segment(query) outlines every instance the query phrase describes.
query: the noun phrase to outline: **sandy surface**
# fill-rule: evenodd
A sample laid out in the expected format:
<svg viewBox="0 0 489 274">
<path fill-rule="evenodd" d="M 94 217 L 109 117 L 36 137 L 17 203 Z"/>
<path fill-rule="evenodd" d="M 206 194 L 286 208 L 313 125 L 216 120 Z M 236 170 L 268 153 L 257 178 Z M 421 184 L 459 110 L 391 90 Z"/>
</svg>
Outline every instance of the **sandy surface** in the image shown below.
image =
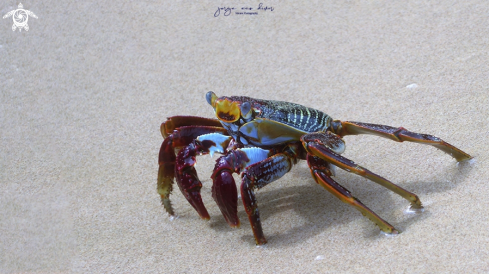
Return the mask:
<svg viewBox="0 0 489 274">
<path fill-rule="evenodd" d="M 42 1 L 21 2 L 39 18 L 29 18 L 30 31 L 11 31 L 12 17 L 0 21 L 0 272 L 67 273 L 224 273 L 233 272 L 258 273 L 419 272 L 489 271 L 489 190 L 488 179 L 489 67 L 489 3 L 485 1 L 366 1 L 303 3 L 296 1 L 262 3 L 275 9 L 257 11 L 260 2 L 221 2 L 235 8 L 228 17 L 223 9 L 216 18 L 217 5 L 210 2 L 176 4 L 172 1 Z M 199 158 L 198 170 L 204 185 L 202 195 L 212 220 L 203 222 L 176 188 L 172 200 L 179 217 L 172 221 L 163 210 L 156 192 L 157 157 L 162 138 L 158 126 L 170 115 L 214 116 L 203 95 L 211 89 L 219 95 L 245 95 L 259 98 L 291 101 L 319 109 L 338 119 L 402 126 L 413 131 L 436 135 L 474 156 L 473 162 L 458 165 L 450 156 L 434 148 L 411 143 L 398 143 L 372 136 L 348 136 L 345 156 L 419 195 L 427 210 L 421 214 L 405 214 L 408 203 L 397 195 L 361 177 L 339 170 L 335 179 L 403 233 L 395 237 L 382 236 L 375 225 L 352 208 L 336 199 L 313 181 L 305 163 L 300 163 L 286 176 L 257 193 L 267 244 L 264 248 L 255 247 L 252 232 L 242 205 L 238 208 L 242 228 L 229 229 L 212 198 L 210 174 L 217 156 Z M 16 8 L 18 3 L 11 0 L 0 2 L 1 16 Z M 243 7 L 252 7 L 256 15 L 239 15 Z"/>
</svg>

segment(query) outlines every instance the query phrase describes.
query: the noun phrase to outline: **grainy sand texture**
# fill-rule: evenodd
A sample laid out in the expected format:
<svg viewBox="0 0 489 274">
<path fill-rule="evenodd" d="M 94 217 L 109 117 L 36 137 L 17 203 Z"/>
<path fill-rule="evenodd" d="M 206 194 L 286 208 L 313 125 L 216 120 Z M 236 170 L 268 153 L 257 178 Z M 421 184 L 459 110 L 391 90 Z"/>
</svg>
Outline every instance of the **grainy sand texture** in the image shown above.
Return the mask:
<svg viewBox="0 0 489 274">
<path fill-rule="evenodd" d="M 13 17 L 0 19 L 0 273 L 420 273 L 489 272 L 489 168 L 489 82 L 489 2 L 485 1 L 198 1 L 22 1 L 23 7 L 38 16 L 28 18 L 29 31 L 12 31 Z M 257 192 L 263 228 L 269 244 L 257 249 L 246 213 L 240 201 L 238 207 L 241 228 L 229 228 L 212 197 L 210 176 L 218 155 L 198 157 L 197 171 L 203 183 L 202 197 L 212 219 L 203 222 L 175 185 L 171 198 L 178 217 L 171 220 L 162 207 L 156 188 L 159 149 L 161 144 L 160 124 L 173 115 L 215 116 L 204 95 L 211 90 L 220 96 L 239 95 L 294 102 L 324 111 L 335 119 L 401 126 L 416 132 L 435 135 L 473 155 L 473 161 L 458 164 L 451 156 L 429 146 L 364 135 L 344 137 L 348 147 L 343 155 L 418 195 L 425 206 L 423 214 L 407 214 L 408 202 L 390 191 L 358 175 L 337 169 L 335 180 L 403 233 L 393 237 L 384 236 L 372 222 L 315 183 L 305 162 L 298 163 L 287 175 Z M 0 2 L 0 16 L 18 8 L 18 2 L 8 0 Z"/>
</svg>

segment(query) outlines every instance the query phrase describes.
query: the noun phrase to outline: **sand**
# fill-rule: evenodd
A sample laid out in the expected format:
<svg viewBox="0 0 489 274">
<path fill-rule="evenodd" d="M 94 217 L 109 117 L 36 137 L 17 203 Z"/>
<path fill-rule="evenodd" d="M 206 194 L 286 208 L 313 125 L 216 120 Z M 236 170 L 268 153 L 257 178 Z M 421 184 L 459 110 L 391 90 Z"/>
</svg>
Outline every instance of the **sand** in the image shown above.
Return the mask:
<svg viewBox="0 0 489 274">
<path fill-rule="evenodd" d="M 0 273 L 329 273 L 416 273 L 489 271 L 489 190 L 488 179 L 489 89 L 488 83 L 489 5 L 486 1 L 390 1 L 262 2 L 266 10 L 258 10 L 260 2 L 216 2 L 164 1 L 42 1 L 21 2 L 39 18 L 28 17 L 29 31 L 12 31 L 12 17 L 0 20 Z M 257 249 L 242 203 L 237 207 L 242 227 L 233 230 L 226 223 L 211 195 L 211 174 L 217 155 L 199 157 L 197 169 L 203 183 L 202 196 L 212 219 L 203 222 L 176 187 L 171 198 L 178 217 L 172 220 L 165 212 L 156 193 L 157 159 L 162 137 L 158 129 L 166 117 L 177 115 L 214 116 L 204 97 L 210 89 L 218 95 L 242 95 L 265 99 L 292 101 L 324 111 L 336 119 L 402 126 L 412 131 L 435 135 L 473 155 L 473 161 L 458 164 L 452 157 L 432 147 L 408 142 L 400 143 L 373 136 L 347 136 L 344 156 L 419 195 L 426 208 L 422 214 L 406 213 L 409 203 L 395 194 L 359 176 L 338 169 L 335 179 L 402 233 L 392 238 L 381 234 L 376 226 L 353 208 L 341 202 L 314 182 L 304 161 L 296 165 L 289 174 L 256 193 L 268 244 Z M 1 16 L 17 8 L 18 3 L 10 0 L 0 3 Z"/>
</svg>

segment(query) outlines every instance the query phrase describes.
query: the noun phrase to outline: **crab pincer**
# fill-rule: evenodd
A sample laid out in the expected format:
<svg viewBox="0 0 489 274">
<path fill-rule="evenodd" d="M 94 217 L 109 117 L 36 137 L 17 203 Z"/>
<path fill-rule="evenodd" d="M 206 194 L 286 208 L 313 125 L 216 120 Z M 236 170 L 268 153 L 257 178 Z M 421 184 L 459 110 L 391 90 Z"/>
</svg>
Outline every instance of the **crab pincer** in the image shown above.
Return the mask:
<svg viewBox="0 0 489 274">
<path fill-rule="evenodd" d="M 195 141 L 190 144 L 179 151 L 176 158 L 175 169 L 175 175 L 178 186 L 185 197 L 198 213 L 202 219 L 210 219 L 209 214 L 203 203 L 200 192 L 202 187 L 202 184 L 198 177 L 194 166 L 196 162 L 196 156 L 206 150 L 198 141 Z"/>
</svg>

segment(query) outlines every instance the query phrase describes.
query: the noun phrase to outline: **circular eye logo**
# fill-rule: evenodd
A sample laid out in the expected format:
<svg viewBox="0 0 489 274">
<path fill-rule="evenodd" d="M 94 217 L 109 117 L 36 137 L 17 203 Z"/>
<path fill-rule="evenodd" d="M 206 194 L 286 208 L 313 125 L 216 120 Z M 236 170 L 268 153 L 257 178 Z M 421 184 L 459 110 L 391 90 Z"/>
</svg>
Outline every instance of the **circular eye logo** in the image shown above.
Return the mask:
<svg viewBox="0 0 489 274">
<path fill-rule="evenodd" d="M 11 16 L 13 17 L 13 20 L 12 31 L 15 31 L 18 27 L 20 33 L 22 29 L 23 29 L 27 31 L 29 30 L 29 27 L 27 23 L 28 21 L 29 15 L 37 19 L 38 17 L 32 12 L 28 10 L 23 10 L 23 6 L 20 2 L 17 10 L 10 11 L 10 12 L 3 16 L 4 19 Z"/>
</svg>

